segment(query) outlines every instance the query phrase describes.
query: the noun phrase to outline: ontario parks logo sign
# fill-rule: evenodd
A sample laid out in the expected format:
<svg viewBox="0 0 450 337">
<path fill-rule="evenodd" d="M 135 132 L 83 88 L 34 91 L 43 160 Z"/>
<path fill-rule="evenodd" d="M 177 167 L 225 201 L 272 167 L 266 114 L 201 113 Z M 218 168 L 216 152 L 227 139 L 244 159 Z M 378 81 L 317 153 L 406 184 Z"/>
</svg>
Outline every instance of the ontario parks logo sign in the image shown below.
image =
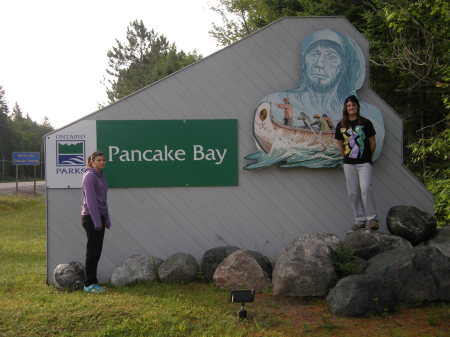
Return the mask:
<svg viewBox="0 0 450 337">
<path fill-rule="evenodd" d="M 84 165 L 85 161 L 85 140 L 56 140 L 57 154 L 57 166 L 77 166 Z"/>
</svg>

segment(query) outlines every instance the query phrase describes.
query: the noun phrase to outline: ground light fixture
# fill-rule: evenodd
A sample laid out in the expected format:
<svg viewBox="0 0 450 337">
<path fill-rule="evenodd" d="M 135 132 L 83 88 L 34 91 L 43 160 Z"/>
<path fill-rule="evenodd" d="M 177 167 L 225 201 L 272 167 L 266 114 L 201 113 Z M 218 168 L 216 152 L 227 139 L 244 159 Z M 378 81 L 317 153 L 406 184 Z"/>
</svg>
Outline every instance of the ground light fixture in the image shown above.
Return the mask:
<svg viewBox="0 0 450 337">
<path fill-rule="evenodd" d="M 248 290 L 232 290 L 231 293 L 231 303 L 241 303 L 241 308 L 239 312 L 238 313 L 239 318 L 244 319 L 248 318 L 247 317 L 247 312 L 245 309 L 245 303 L 255 302 L 254 301 L 254 297 L 255 291 L 252 289 Z"/>
</svg>

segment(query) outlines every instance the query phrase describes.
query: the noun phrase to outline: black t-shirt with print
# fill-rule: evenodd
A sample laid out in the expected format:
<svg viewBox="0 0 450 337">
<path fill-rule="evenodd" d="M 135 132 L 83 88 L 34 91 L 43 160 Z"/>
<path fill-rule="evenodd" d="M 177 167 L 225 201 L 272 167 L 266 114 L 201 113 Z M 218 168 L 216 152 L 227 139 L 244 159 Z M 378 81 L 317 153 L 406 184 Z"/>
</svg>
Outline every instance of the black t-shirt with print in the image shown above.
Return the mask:
<svg viewBox="0 0 450 337">
<path fill-rule="evenodd" d="M 361 123 L 359 126 L 357 120 L 353 121 L 349 121 L 349 127 L 346 129 L 341 126 L 341 122 L 338 123 L 335 134 L 335 139 L 343 140 L 344 152 L 344 158 L 343 160 L 344 164 L 353 164 L 372 163 L 372 154 L 371 152 L 369 138 L 376 134 L 372 123 L 367 119 L 361 116 Z"/>
</svg>

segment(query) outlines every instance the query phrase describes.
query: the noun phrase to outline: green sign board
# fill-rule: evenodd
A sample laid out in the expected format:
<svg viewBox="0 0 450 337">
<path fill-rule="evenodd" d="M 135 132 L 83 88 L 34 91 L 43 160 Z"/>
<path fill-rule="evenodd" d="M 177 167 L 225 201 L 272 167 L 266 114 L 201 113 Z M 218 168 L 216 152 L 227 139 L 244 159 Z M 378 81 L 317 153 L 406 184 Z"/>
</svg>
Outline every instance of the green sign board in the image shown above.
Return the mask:
<svg viewBox="0 0 450 337">
<path fill-rule="evenodd" d="M 223 120 L 97 120 L 97 147 L 107 155 L 107 164 L 105 171 L 109 187 L 151 187 L 174 186 L 230 186 L 238 184 L 237 119 Z"/>
</svg>

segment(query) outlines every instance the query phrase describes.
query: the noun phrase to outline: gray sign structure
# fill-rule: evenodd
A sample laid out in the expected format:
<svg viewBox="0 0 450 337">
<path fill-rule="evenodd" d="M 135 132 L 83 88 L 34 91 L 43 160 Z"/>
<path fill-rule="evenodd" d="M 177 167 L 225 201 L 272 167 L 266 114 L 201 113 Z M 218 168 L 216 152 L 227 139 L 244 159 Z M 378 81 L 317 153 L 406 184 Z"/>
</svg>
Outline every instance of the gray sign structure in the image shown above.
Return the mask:
<svg viewBox="0 0 450 337">
<path fill-rule="evenodd" d="M 112 226 L 106 233 L 103 252 L 98 272 L 100 282 L 106 282 L 116 267 L 126 258 L 135 253 L 164 259 L 177 252 L 189 253 L 199 260 L 207 249 L 228 244 L 259 251 L 270 258 L 301 234 L 319 232 L 332 232 L 343 238 L 352 225 L 353 215 L 348 199 L 342 168 L 314 169 L 302 167 L 283 169 L 273 166 L 258 170 L 243 170 L 249 162 L 244 156 L 257 151 L 253 133 L 254 114 L 257 103 L 268 94 L 297 87 L 301 71 L 300 48 L 305 37 L 319 30 L 330 29 L 351 37 L 361 49 L 365 60 L 365 79 L 357 93 L 360 100 L 377 107 L 382 113 L 385 129 L 383 149 L 379 158 L 374 164 L 374 190 L 382 231 L 386 231 L 385 219 L 390 207 L 401 204 L 414 206 L 431 213 L 433 208 L 433 197 L 420 182 L 402 163 L 402 120 L 369 86 L 369 46 L 367 41 L 344 17 L 288 17 L 277 21 L 261 30 L 121 100 L 46 136 L 63 135 L 67 140 L 71 136 L 68 131 L 79 123 L 97 120 L 238 119 L 238 186 L 206 187 L 110 188 L 108 196 Z M 47 281 L 52 282 L 51 276 L 56 265 L 73 261 L 84 261 L 86 238 L 80 223 L 82 196 L 80 188 L 51 188 L 47 187 Z M 47 161 L 56 159 L 46 156 Z"/>
</svg>

